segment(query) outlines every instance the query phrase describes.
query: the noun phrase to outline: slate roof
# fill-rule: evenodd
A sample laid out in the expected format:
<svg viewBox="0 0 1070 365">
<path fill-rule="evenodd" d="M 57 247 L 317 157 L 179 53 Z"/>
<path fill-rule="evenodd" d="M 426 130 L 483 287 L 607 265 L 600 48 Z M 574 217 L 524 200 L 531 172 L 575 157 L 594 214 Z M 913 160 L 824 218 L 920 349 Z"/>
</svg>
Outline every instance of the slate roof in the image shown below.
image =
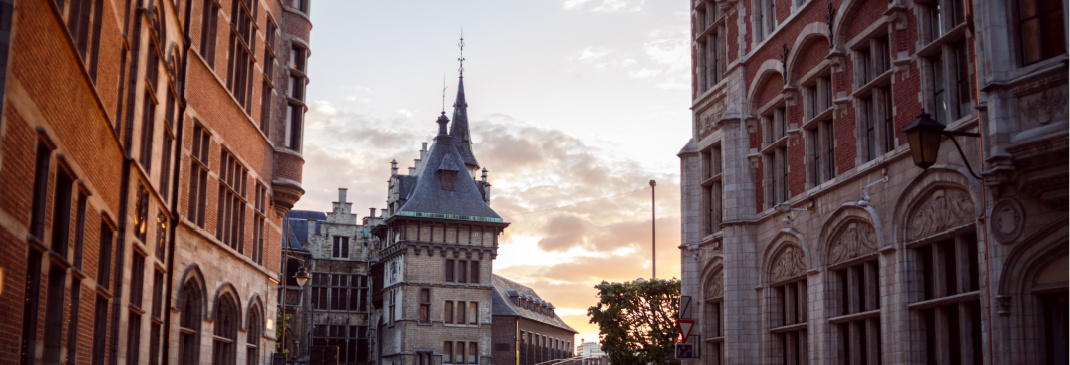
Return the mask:
<svg viewBox="0 0 1070 365">
<path fill-rule="evenodd" d="M 450 128 L 449 134 L 453 139 L 465 165 L 468 166 L 478 168 L 479 165 L 471 149 L 471 139 L 467 115 L 467 104 L 465 98 L 463 83 L 463 75 L 459 79 L 457 96 L 454 105 L 453 121 Z"/>
<path fill-rule="evenodd" d="M 445 124 L 449 122 L 444 114 L 438 118 L 439 132 L 423 159 L 416 167 L 411 188 L 406 188 L 410 182 L 402 175 L 400 191 L 401 197 L 404 201 L 397 214 L 404 215 L 408 213 L 419 216 L 428 213 L 446 218 L 453 217 L 470 220 L 474 218 L 490 219 L 501 223 L 501 218 L 484 199 L 484 189 L 482 182 L 476 181 L 462 164 L 468 163 L 461 151 L 465 150 L 469 155 L 472 151 L 464 144 L 455 143 L 455 138 L 446 132 Z M 463 88 L 458 93 L 458 107 L 455 111 L 455 115 L 462 119 L 464 124 L 454 121 L 454 132 L 464 136 L 468 135 Z M 441 175 L 449 176 L 452 172 L 453 188 L 443 188 Z"/>
<path fill-rule="evenodd" d="M 537 293 L 530 288 L 496 274 L 492 276 L 493 291 L 492 298 L 492 316 L 513 316 L 520 317 L 576 333 L 578 332 L 562 320 L 560 316 L 544 314 L 518 306 L 515 297 L 522 296 L 531 301 L 543 303 L 550 308 L 554 308 L 552 304 L 539 297 Z"/>
<path fill-rule="evenodd" d="M 284 219 L 284 238 L 283 242 L 284 248 L 289 248 L 295 250 L 305 250 L 308 242 L 308 222 L 313 221 L 318 225 L 320 221 L 326 221 L 326 214 L 323 212 L 296 210 L 290 210 L 286 215 Z"/>
</svg>

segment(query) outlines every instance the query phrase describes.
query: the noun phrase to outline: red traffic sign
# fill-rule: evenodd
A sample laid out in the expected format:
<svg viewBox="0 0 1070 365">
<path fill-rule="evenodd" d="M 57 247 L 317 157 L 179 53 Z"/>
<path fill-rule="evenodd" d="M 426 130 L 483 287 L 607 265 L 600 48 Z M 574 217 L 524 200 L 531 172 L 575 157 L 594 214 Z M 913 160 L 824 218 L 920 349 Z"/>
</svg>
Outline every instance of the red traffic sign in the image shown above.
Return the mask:
<svg viewBox="0 0 1070 365">
<path fill-rule="evenodd" d="M 676 325 L 682 342 L 686 342 L 696 321 L 692 320 L 676 319 Z"/>
<path fill-rule="evenodd" d="M 675 359 L 690 359 L 694 358 L 693 344 L 677 343 L 679 344 L 675 344 Z"/>
</svg>

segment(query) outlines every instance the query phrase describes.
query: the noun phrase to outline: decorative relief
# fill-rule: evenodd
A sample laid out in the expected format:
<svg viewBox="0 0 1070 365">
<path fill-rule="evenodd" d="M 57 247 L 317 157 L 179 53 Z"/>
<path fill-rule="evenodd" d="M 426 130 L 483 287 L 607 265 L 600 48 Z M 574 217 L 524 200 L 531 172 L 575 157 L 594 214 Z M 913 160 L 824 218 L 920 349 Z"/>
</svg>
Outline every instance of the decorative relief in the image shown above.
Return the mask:
<svg viewBox="0 0 1070 365">
<path fill-rule="evenodd" d="M 706 287 L 706 298 L 710 299 L 715 298 L 720 298 L 724 296 L 724 286 L 723 271 L 719 269 L 714 275 L 709 278 Z"/>
<path fill-rule="evenodd" d="M 968 223 L 973 221 L 973 202 L 969 195 L 966 191 L 954 189 L 939 189 L 923 197 L 920 204 L 915 207 L 914 211 L 910 213 L 907 227 L 909 228 L 908 239 L 916 239 L 933 235 L 953 227 Z"/>
<path fill-rule="evenodd" d="M 1054 121 L 1066 121 L 1068 113 L 1067 96 L 1067 88 L 1065 84 L 1058 87 L 1049 89 L 1039 92 L 1019 97 L 1018 102 L 1021 124 L 1021 129 L 1024 130 L 1046 125 Z"/>
<path fill-rule="evenodd" d="M 710 135 L 714 131 L 716 130 L 717 122 L 721 117 L 724 112 L 724 104 L 714 104 L 700 113 L 696 121 L 696 129 L 700 140 Z"/>
<path fill-rule="evenodd" d="M 829 263 L 832 264 L 848 260 L 875 252 L 877 249 L 877 239 L 875 231 L 873 227 L 867 223 L 859 222 L 850 222 L 836 237 L 829 242 Z"/>
<path fill-rule="evenodd" d="M 801 248 L 797 246 L 791 245 L 781 251 L 777 257 L 772 262 L 772 266 L 770 271 L 772 280 L 776 281 L 801 275 L 806 271 L 805 256 Z"/>
<path fill-rule="evenodd" d="M 999 242 L 1006 244 L 1013 243 L 1023 231 L 1025 218 L 1024 211 L 1021 205 L 1017 200 L 1011 199 L 1002 199 L 994 207 L 992 213 L 992 223 L 991 227 L 992 233 Z"/>
<path fill-rule="evenodd" d="M 995 297 L 996 301 L 997 313 L 1002 316 L 1006 316 L 1010 314 L 1011 301 L 1009 296 L 1003 295 Z"/>
</svg>

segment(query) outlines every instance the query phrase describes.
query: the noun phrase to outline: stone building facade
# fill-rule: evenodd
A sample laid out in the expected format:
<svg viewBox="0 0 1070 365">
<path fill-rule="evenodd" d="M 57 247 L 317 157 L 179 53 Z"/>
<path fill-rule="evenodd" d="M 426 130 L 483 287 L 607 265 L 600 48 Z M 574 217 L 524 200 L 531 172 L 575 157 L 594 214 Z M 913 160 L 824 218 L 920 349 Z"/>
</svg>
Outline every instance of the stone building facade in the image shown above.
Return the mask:
<svg viewBox="0 0 1070 365">
<path fill-rule="evenodd" d="M 338 364 L 354 365 L 370 363 L 369 310 L 370 297 L 367 258 L 368 218 L 358 225 L 357 215 L 352 212 L 352 203 L 347 201 L 346 188 L 339 188 L 338 201 L 332 203 L 332 211 L 325 214 L 321 212 L 291 210 L 284 219 L 284 246 L 283 255 L 286 259 L 287 279 L 286 290 L 286 308 L 288 329 L 286 342 L 290 351 L 288 357 L 298 363 L 309 363 L 311 347 L 337 347 Z M 311 278 L 303 288 L 291 280 L 299 267 L 305 267 Z M 374 208 L 370 219 L 375 223 Z"/>
<path fill-rule="evenodd" d="M 490 207 L 490 189 L 486 169 L 481 170 L 472 151 L 462 76 L 459 82 L 452 123 L 447 133 L 448 120 L 444 110 L 438 120 L 438 133 L 430 147 L 424 148 L 408 174 L 398 174 L 396 161 L 392 163 L 387 208 L 379 223 L 370 227 L 372 235 L 370 258 L 373 282 L 372 319 L 375 359 L 378 364 L 489 364 L 491 360 L 492 263 L 497 253 L 498 237 L 508 224 Z"/>
<path fill-rule="evenodd" d="M 310 25 L 307 0 L 73 0 L 69 1 L 7 0 L 0 2 L 0 84 L 3 90 L 0 117 L 0 232 L 0 310 L 7 314 L 0 339 L 0 364 L 52 364 L 269 363 L 276 339 L 274 317 L 278 280 L 282 217 L 302 194 L 300 138 Z"/>
<path fill-rule="evenodd" d="M 691 0 L 693 135 L 680 152 L 682 195 L 682 294 L 694 299 L 689 318 L 698 321 L 690 339 L 702 357 L 687 364 L 993 364 L 1066 363 L 1067 357 L 1068 148 L 1066 3 L 1057 1 Z M 981 137 L 945 136 L 936 163 L 927 169 L 916 167 L 904 129 L 924 112 L 953 132 L 977 133 Z"/>
<path fill-rule="evenodd" d="M 493 344 L 492 363 L 530 365 L 557 360 L 572 359 L 574 338 L 578 332 L 557 316 L 553 304 L 539 297 L 535 291 L 528 287 L 498 275 L 492 275 L 493 290 L 492 307 L 492 338 Z"/>
</svg>

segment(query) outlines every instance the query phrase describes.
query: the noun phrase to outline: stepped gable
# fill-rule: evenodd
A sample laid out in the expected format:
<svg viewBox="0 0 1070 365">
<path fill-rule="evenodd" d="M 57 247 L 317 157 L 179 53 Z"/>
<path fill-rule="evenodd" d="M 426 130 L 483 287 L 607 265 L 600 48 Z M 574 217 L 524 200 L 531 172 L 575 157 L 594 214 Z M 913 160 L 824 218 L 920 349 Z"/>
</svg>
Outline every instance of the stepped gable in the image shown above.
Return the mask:
<svg viewBox="0 0 1070 365">
<path fill-rule="evenodd" d="M 439 132 L 424 158 L 415 171 L 415 182 L 406 202 L 398 210 L 402 216 L 406 212 L 458 215 L 462 216 L 488 218 L 500 220 L 501 218 L 483 198 L 483 187 L 460 164 L 464 160 L 452 137 L 446 133 L 445 123 L 449 120 L 443 114 L 437 121 L 440 125 Z M 447 186 L 442 186 L 445 181 Z"/>
<path fill-rule="evenodd" d="M 539 297 L 533 289 L 501 276 L 494 274 L 492 277 L 493 291 L 492 302 L 492 316 L 515 316 L 520 317 L 576 333 L 579 333 L 566 323 L 557 315 L 541 314 L 535 311 L 519 307 L 516 300 L 511 297 L 522 296 L 532 301 L 545 303 L 549 308 L 554 309 L 553 305 Z"/>
</svg>

